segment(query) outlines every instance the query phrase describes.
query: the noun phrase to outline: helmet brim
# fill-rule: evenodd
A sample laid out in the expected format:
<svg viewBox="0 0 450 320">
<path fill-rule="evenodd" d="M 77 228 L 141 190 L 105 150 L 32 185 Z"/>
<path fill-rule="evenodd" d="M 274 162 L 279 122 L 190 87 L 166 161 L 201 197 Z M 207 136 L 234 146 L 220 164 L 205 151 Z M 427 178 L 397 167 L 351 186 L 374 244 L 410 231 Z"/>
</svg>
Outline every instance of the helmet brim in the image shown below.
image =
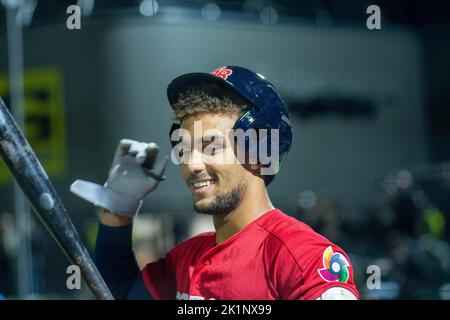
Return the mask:
<svg viewBox="0 0 450 320">
<path fill-rule="evenodd" d="M 179 76 L 170 82 L 167 88 L 167 95 L 169 102 L 172 106 L 179 100 L 181 92 L 182 93 L 200 86 L 213 83 L 223 87 L 225 89 L 231 89 L 235 92 L 239 94 L 239 92 L 229 83 L 223 79 L 212 74 L 208 73 L 190 73 Z"/>
</svg>

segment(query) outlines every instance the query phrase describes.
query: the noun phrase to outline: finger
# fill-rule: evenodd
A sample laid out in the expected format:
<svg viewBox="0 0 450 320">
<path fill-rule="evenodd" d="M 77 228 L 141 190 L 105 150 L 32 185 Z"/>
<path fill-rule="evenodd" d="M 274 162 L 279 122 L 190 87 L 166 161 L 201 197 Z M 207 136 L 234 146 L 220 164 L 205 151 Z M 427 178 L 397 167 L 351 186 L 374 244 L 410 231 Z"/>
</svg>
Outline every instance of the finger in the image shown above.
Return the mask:
<svg viewBox="0 0 450 320">
<path fill-rule="evenodd" d="M 122 139 L 121 141 L 120 139 L 119 145 L 120 155 L 124 155 L 129 152 L 131 145 L 136 141 L 129 139 Z"/>
<path fill-rule="evenodd" d="M 134 157 L 136 162 L 140 165 L 144 162 L 146 157 L 147 157 L 146 150 L 146 149 L 148 145 L 147 143 L 139 142 L 136 141 L 132 143 L 128 152 L 128 155 Z"/>
<path fill-rule="evenodd" d="M 148 170 L 152 170 L 159 152 L 159 148 L 157 144 L 155 143 L 150 143 L 146 146 L 145 151 L 145 157 L 142 162 L 142 166 Z"/>
<path fill-rule="evenodd" d="M 155 167 L 149 174 L 152 178 L 158 180 L 158 181 L 162 181 L 166 179 L 165 172 L 168 162 L 169 159 L 166 155 L 163 160 L 156 164 Z"/>
<path fill-rule="evenodd" d="M 145 158 L 145 149 L 148 144 L 129 139 L 122 139 L 119 144 L 118 150 L 118 154 L 115 158 L 115 160 L 111 169 L 112 171 L 116 164 L 128 165 L 132 165 L 136 163 L 141 164 L 143 160 L 140 158 Z"/>
<path fill-rule="evenodd" d="M 121 139 L 116 149 L 113 160 L 110 170 L 111 170 L 118 164 L 123 161 L 123 157 L 127 154 L 134 140 L 128 139 Z"/>
</svg>

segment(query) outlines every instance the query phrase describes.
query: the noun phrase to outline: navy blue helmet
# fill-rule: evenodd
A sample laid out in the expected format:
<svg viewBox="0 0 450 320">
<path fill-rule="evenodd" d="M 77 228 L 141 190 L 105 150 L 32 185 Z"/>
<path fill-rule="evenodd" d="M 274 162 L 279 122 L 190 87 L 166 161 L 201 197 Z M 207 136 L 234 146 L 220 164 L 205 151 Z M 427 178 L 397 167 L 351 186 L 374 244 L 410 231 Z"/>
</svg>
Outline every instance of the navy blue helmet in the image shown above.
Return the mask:
<svg viewBox="0 0 450 320">
<path fill-rule="evenodd" d="M 279 149 L 278 168 L 275 173 L 276 174 L 283 163 L 289 152 L 292 141 L 292 130 L 289 113 L 285 103 L 272 84 L 265 79 L 262 75 L 242 67 L 234 66 L 224 66 L 216 69 L 210 73 L 190 73 L 182 75 L 176 78 L 168 85 L 167 92 L 168 99 L 172 107 L 178 100 L 181 93 L 199 86 L 210 84 L 215 84 L 227 90 L 231 90 L 238 94 L 248 103 L 250 108 L 243 111 L 234 125 L 234 129 L 241 129 L 245 132 L 249 129 L 268 129 L 268 134 L 265 138 L 270 140 L 270 129 L 278 129 L 279 139 Z M 266 186 L 273 180 L 274 174 L 265 178 Z M 170 134 L 176 129 L 179 128 L 180 124 L 173 124 Z M 246 144 L 245 149 L 256 147 Z M 268 143 L 268 151 L 270 155 L 270 143 Z"/>
</svg>

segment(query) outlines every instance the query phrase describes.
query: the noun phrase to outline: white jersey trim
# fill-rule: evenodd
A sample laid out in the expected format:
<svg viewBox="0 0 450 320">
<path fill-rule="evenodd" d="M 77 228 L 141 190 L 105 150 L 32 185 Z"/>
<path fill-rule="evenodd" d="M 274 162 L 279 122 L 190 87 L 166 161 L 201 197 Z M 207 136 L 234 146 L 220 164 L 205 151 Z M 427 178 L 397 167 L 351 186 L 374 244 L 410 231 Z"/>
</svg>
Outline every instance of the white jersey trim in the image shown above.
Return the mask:
<svg viewBox="0 0 450 320">
<path fill-rule="evenodd" d="M 347 289 L 346 289 L 342 287 L 332 287 L 324 292 L 320 297 L 315 300 L 357 300 L 357 299 L 353 293 Z"/>
</svg>

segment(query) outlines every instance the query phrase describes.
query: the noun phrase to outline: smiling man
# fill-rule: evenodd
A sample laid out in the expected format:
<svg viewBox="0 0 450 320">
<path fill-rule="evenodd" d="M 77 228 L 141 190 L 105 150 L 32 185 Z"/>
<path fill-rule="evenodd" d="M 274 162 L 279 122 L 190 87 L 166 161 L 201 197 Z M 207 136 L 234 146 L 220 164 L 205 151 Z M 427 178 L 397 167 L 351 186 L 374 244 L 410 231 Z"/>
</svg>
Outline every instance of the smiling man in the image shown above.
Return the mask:
<svg viewBox="0 0 450 320">
<path fill-rule="evenodd" d="M 263 76 L 241 67 L 225 66 L 208 73 L 191 73 L 180 76 L 169 84 L 167 94 L 176 120 L 170 133 L 173 150 L 171 159 L 180 166 L 180 172 L 192 195 L 194 208 L 198 213 L 212 216 L 216 232 L 200 234 L 174 247 L 161 259 L 147 265 L 143 270 L 139 270 L 133 255 L 131 237 L 133 220 L 143 200 L 163 179 L 165 163 L 155 164 L 158 149 L 156 145 L 123 139 L 119 144 L 107 182 L 102 186 L 78 179 L 71 187 L 72 192 L 102 208 L 96 248 L 96 260 L 100 271 L 116 298 L 127 299 L 155 298 L 162 299 L 357 299 L 358 295 L 353 279 L 353 270 L 349 260 L 343 250 L 302 223 L 276 209 L 269 198 L 267 187 L 273 180 L 288 154 L 292 141 L 292 131 L 287 107 L 273 86 Z"/>
</svg>

